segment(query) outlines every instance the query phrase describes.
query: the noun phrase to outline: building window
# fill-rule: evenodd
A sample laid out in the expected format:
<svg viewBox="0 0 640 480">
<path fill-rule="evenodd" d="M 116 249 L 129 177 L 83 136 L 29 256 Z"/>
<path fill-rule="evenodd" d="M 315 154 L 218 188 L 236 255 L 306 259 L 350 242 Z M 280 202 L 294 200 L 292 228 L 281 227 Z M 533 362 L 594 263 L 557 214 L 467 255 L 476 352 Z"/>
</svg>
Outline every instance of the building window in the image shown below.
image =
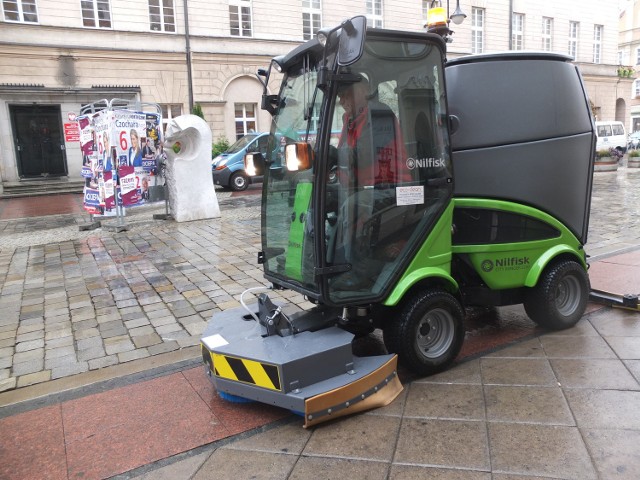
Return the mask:
<svg viewBox="0 0 640 480">
<path fill-rule="evenodd" d="M 257 121 L 256 116 L 257 104 L 249 103 L 237 103 L 234 105 L 235 109 L 235 116 L 236 138 L 240 138 L 248 133 L 252 133 L 257 131 Z"/>
<path fill-rule="evenodd" d="M 303 32 L 303 39 L 308 40 L 312 39 L 321 27 L 322 23 L 321 18 L 321 0 L 302 0 Z"/>
<path fill-rule="evenodd" d="M 230 0 L 229 8 L 230 24 L 230 33 L 232 36 L 247 37 L 252 37 L 252 23 L 251 0 Z"/>
<path fill-rule="evenodd" d="M 472 10 L 471 39 L 472 37 L 472 53 L 475 54 L 483 53 L 484 49 L 484 24 L 485 10 L 481 8 L 473 7 Z"/>
<path fill-rule="evenodd" d="M 572 57 L 575 60 L 577 57 L 578 44 L 579 24 L 578 22 L 570 21 L 569 24 L 568 55 Z"/>
<path fill-rule="evenodd" d="M 174 11 L 173 0 L 149 0 L 149 6 L 150 28 L 153 31 L 174 32 L 176 31 L 175 24 L 175 15 Z"/>
<path fill-rule="evenodd" d="M 162 117 L 163 133 L 166 132 L 166 126 L 170 123 L 172 119 L 182 115 L 182 104 L 161 104 Z"/>
<path fill-rule="evenodd" d="M 593 63 L 601 63 L 602 44 L 603 28 L 605 28 L 601 25 L 594 25 L 594 33 L 593 56 Z"/>
<path fill-rule="evenodd" d="M 366 9 L 367 25 L 371 27 L 378 28 L 383 28 L 383 9 L 382 0 L 366 0 Z"/>
<path fill-rule="evenodd" d="M 81 0 L 81 5 L 83 24 L 84 27 L 111 28 L 111 24 L 109 0 Z"/>
<path fill-rule="evenodd" d="M 422 0 L 422 11 L 423 23 L 427 24 L 426 23 L 428 17 L 428 13 L 431 1 L 432 0 Z"/>
<path fill-rule="evenodd" d="M 640 80 L 636 80 L 633 82 L 632 97 L 632 98 L 636 98 L 640 97 Z"/>
<path fill-rule="evenodd" d="M 37 13 L 36 0 L 3 0 L 2 5 L 3 5 L 4 17 L 5 21 L 13 22 L 36 23 L 38 22 L 38 17 Z"/>
<path fill-rule="evenodd" d="M 552 51 L 552 39 L 553 23 L 553 19 L 548 17 L 543 17 L 542 22 L 542 33 L 541 37 L 542 39 L 542 43 L 541 47 L 543 51 Z"/>
<path fill-rule="evenodd" d="M 636 51 L 636 65 L 639 65 L 640 63 L 640 48 L 637 48 Z M 622 56 L 620 56 L 620 64 L 622 64 Z"/>
<path fill-rule="evenodd" d="M 524 14 L 513 13 L 512 20 L 512 27 L 513 31 L 512 38 L 512 50 L 524 50 Z"/>
</svg>

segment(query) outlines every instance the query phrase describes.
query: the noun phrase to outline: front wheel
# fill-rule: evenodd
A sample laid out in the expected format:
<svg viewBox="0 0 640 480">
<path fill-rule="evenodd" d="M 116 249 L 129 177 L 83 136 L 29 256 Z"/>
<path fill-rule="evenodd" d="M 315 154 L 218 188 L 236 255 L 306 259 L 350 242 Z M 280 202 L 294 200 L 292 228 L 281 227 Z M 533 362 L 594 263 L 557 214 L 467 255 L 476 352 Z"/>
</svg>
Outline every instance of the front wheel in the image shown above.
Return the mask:
<svg viewBox="0 0 640 480">
<path fill-rule="evenodd" d="M 452 295 L 442 290 L 429 290 L 419 292 L 409 299 L 408 304 L 400 310 L 400 315 L 384 328 L 383 335 L 385 345 L 390 353 L 397 353 L 399 362 L 414 373 L 424 376 L 429 375 L 442 371 L 454 361 L 460 350 L 464 339 L 464 310 L 456 298 Z"/>
<path fill-rule="evenodd" d="M 579 321 L 585 311 L 589 296 L 590 286 L 588 275 L 583 266 L 574 260 L 566 260 L 547 267 L 541 276 L 536 286 L 530 289 L 525 296 L 524 306 L 527 314 L 534 322 L 543 327 L 554 330 L 560 330 L 572 327 Z"/>
<path fill-rule="evenodd" d="M 237 171 L 230 178 L 229 185 L 232 190 L 237 191 L 243 191 L 247 189 L 249 184 L 249 180 L 245 173 L 241 171 Z"/>
</svg>

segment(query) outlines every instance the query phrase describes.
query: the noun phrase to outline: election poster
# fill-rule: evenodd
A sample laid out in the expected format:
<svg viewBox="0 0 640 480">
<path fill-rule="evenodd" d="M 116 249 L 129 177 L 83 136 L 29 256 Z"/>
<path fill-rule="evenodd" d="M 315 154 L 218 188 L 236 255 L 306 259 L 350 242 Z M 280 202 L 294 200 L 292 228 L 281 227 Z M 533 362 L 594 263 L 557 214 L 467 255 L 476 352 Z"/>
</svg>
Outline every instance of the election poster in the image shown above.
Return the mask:
<svg viewBox="0 0 640 480">
<path fill-rule="evenodd" d="M 121 197 L 122 204 L 125 208 L 140 203 L 141 199 L 140 191 L 136 183 L 137 183 L 135 171 L 135 167 L 126 165 L 123 165 L 118 168 L 118 174 Z"/>
<path fill-rule="evenodd" d="M 84 189 L 84 196 L 83 207 L 88 213 L 97 215 L 103 212 L 100 205 L 100 197 L 98 189 L 96 189 L 85 186 Z"/>
<path fill-rule="evenodd" d="M 106 215 L 118 205 L 125 207 L 138 206 L 150 201 L 149 188 L 157 184 L 158 158 L 162 153 L 162 119 L 159 113 L 144 112 L 125 109 L 106 109 L 77 117 L 79 128 L 79 138 L 83 155 L 82 176 L 86 181 L 84 207 L 90 213 Z"/>
<path fill-rule="evenodd" d="M 103 192 L 102 196 L 104 200 L 104 206 L 106 210 L 110 210 L 116 207 L 116 203 L 114 177 L 113 172 L 109 171 L 105 171 L 103 174 Z"/>
<path fill-rule="evenodd" d="M 113 135 L 115 137 L 118 161 L 118 167 L 127 166 L 138 167 L 142 167 L 142 154 L 143 146 L 146 142 L 146 114 L 143 112 L 136 112 L 128 110 L 116 110 L 112 112 L 113 114 Z"/>
</svg>

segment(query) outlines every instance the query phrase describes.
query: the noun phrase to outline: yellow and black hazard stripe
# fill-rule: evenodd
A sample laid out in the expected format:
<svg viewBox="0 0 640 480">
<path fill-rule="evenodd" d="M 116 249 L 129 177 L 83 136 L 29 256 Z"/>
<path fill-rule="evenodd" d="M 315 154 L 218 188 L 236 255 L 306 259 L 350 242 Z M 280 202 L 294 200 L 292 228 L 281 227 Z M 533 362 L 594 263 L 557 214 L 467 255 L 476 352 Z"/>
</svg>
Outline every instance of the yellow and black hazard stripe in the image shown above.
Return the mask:
<svg viewBox="0 0 640 480">
<path fill-rule="evenodd" d="M 226 379 L 253 385 L 271 390 L 282 391 L 279 370 L 276 365 L 268 364 L 252 360 L 238 358 L 215 353 L 211 353 L 213 360 L 213 372 L 215 376 Z"/>
</svg>

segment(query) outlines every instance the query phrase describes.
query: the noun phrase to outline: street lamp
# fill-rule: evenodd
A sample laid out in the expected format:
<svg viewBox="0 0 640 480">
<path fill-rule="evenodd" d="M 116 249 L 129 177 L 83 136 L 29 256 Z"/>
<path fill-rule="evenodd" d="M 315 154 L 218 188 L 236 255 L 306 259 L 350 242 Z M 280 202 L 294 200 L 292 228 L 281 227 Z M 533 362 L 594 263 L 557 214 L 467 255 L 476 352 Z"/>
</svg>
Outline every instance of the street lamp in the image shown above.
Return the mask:
<svg viewBox="0 0 640 480">
<path fill-rule="evenodd" d="M 454 24 L 458 25 L 462 23 L 466 17 L 467 15 L 461 10 L 459 0 L 457 0 L 456 4 L 456 8 L 452 15 L 451 13 L 450 19 Z"/>
<path fill-rule="evenodd" d="M 450 35 L 454 32 L 449 29 L 449 23 L 452 22 L 457 25 L 461 24 L 467 16 L 460 8 L 459 0 L 456 1 L 456 8 L 454 12 L 451 16 L 448 15 L 449 9 L 449 2 L 447 1 L 447 12 L 442 5 L 441 0 L 432 0 L 430 6 L 427 16 L 427 22 L 425 27 L 429 33 L 435 33 L 441 35 L 447 42 L 451 42 Z"/>
</svg>

